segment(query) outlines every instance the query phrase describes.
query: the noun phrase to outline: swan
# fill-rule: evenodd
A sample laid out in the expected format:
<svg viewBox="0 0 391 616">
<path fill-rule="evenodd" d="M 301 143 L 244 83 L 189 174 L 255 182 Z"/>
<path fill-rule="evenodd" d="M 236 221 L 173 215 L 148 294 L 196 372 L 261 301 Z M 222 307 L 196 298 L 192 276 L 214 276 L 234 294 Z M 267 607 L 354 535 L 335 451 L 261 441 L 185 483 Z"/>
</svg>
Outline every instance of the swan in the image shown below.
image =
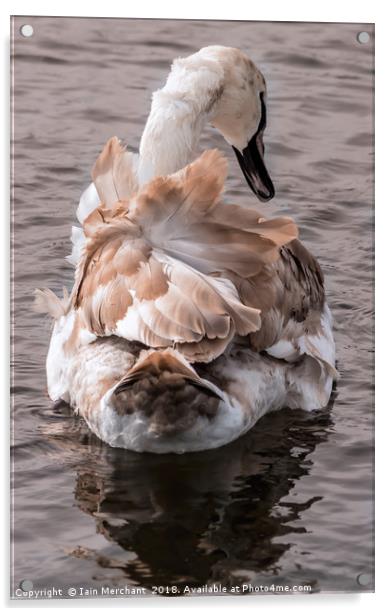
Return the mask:
<svg viewBox="0 0 391 616">
<path fill-rule="evenodd" d="M 227 160 L 216 150 L 207 151 L 179 172 L 151 180 L 133 194 L 134 178 L 131 167 L 126 164 L 127 153 L 116 138 L 109 140 L 91 172 L 102 203 L 84 220 L 85 248 L 77 267 L 72 295 L 61 300 L 48 290 L 37 292 L 37 310 L 51 314 L 55 320 L 47 361 L 48 391 L 52 400 L 65 399 L 86 421 L 93 432 L 111 446 L 158 453 L 194 451 L 222 446 L 249 430 L 265 412 L 285 407 L 318 408 L 327 404 L 335 370 L 331 359 L 321 355 L 325 339 L 333 344 L 330 322 L 315 307 L 309 308 L 304 330 L 292 309 L 305 311 L 307 278 L 303 279 L 289 258 L 290 247 L 297 237 L 297 227 L 290 218 L 263 219 L 253 211 L 221 201 L 227 170 Z M 274 298 L 271 309 L 265 306 Z M 289 354 L 288 361 L 278 359 Z M 124 197 L 113 203 L 118 194 Z"/>
<path fill-rule="evenodd" d="M 208 151 L 194 161 L 194 154 L 203 124 L 210 120 L 233 147 L 249 185 L 260 200 L 269 200 L 275 193 L 264 163 L 262 136 L 266 121 L 265 80 L 253 64 L 240 50 L 210 46 L 189 57 L 175 61 L 165 87 L 154 94 L 151 111 L 142 137 L 138 156 L 126 151 L 115 137 L 109 140 L 92 170 L 93 183 L 81 197 L 77 215 L 83 229 L 73 229 L 73 260 L 77 269 L 72 295 L 59 299 L 50 290 L 37 291 L 36 309 L 55 318 L 47 360 L 48 392 L 53 401 L 63 399 L 82 415 L 93 432 L 111 446 L 158 453 L 192 451 L 220 447 L 244 433 L 267 411 L 283 408 L 317 409 L 326 406 L 336 374 L 331 314 L 326 303 L 321 268 L 297 238 L 297 228 L 289 218 L 263 219 L 254 211 L 221 201 L 228 163 L 217 151 Z"/>
</svg>

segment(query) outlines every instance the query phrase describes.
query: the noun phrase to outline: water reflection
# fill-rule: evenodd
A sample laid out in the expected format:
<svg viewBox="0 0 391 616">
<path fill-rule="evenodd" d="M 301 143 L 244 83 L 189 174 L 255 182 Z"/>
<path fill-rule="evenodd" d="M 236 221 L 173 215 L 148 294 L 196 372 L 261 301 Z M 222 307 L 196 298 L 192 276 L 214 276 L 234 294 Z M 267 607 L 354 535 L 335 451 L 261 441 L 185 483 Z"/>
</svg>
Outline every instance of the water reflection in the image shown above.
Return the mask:
<svg viewBox="0 0 391 616">
<path fill-rule="evenodd" d="M 121 576 L 134 584 L 150 588 L 154 585 L 200 586 L 207 583 L 240 584 L 253 574 L 277 573 L 279 559 L 291 546 L 283 537 L 288 533 L 305 533 L 307 529 L 297 524 L 301 513 L 323 497 L 315 494 L 310 500 L 300 503 L 289 502 L 289 493 L 297 480 L 310 472 L 312 464 L 312 454 L 318 444 L 325 441 L 332 426 L 330 410 L 311 414 L 300 411 L 280 412 L 264 417 L 252 431 L 237 441 L 221 449 L 179 456 L 167 455 L 141 454 L 105 447 L 83 428 L 79 434 L 79 455 L 75 464 L 76 476 L 75 499 L 79 508 L 96 519 L 96 532 L 121 548 L 121 560 L 105 558 L 98 552 L 88 554 L 100 567 L 121 569 Z M 60 422 L 61 432 L 51 436 L 61 442 L 72 455 L 64 424 Z M 87 556 L 77 548 L 73 555 Z M 71 429 L 74 449 L 75 423 Z"/>
</svg>

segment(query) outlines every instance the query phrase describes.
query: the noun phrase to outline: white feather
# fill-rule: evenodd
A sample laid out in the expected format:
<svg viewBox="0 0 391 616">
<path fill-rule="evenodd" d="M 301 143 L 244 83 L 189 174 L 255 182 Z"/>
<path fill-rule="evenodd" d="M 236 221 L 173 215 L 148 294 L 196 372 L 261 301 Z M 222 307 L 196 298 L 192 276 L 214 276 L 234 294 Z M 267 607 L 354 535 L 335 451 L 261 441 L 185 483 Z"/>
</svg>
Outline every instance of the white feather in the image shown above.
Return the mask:
<svg viewBox="0 0 391 616">
<path fill-rule="evenodd" d="M 92 211 L 94 211 L 100 204 L 100 200 L 96 189 L 94 183 L 91 183 L 84 191 L 81 196 L 77 210 L 76 215 L 81 225 L 84 221 Z"/>
</svg>

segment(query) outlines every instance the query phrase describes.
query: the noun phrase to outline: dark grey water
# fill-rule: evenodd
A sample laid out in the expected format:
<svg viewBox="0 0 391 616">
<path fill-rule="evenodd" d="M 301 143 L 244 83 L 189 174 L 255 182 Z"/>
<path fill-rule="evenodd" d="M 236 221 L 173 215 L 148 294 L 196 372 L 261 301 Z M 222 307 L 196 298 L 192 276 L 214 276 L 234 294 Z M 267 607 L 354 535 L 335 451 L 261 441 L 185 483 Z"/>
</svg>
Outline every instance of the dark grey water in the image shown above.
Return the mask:
<svg viewBox="0 0 391 616">
<path fill-rule="evenodd" d="M 222 22 L 198 22 L 17 17 L 14 26 L 14 246 L 13 571 L 12 592 L 23 579 L 33 581 L 34 588 L 136 584 L 142 586 L 224 584 L 311 584 L 314 591 L 360 591 L 373 589 L 373 136 L 373 27 L 360 25 Z M 206 44 L 224 44 L 243 48 L 263 70 L 268 82 L 268 126 L 266 138 L 268 166 L 276 187 L 276 198 L 262 210 L 267 214 L 288 213 L 297 220 L 303 241 L 317 255 L 324 270 L 330 306 L 334 314 L 340 380 L 328 409 L 319 413 L 282 412 L 263 418 L 246 437 L 217 451 L 179 456 L 157 456 L 110 449 L 91 436 L 82 421 L 73 416 L 67 407 L 53 410 L 45 392 L 45 362 L 51 324 L 30 311 L 34 287 L 48 286 L 58 293 L 64 284 L 70 289 L 73 273 L 63 257 L 70 252 L 69 234 L 80 193 L 89 182 L 89 169 L 107 138 L 116 134 L 137 148 L 149 108 L 151 91 L 164 84 L 173 57 L 190 54 Z M 202 147 L 218 147 L 225 150 L 231 161 L 227 195 L 236 202 L 256 206 L 228 147 L 211 128 L 204 133 Z M 20 37 L 19 26 L 31 22 L 36 32 L 30 40 Z M 359 45 L 355 35 L 362 29 L 372 34 L 368 45 Z"/>
</svg>

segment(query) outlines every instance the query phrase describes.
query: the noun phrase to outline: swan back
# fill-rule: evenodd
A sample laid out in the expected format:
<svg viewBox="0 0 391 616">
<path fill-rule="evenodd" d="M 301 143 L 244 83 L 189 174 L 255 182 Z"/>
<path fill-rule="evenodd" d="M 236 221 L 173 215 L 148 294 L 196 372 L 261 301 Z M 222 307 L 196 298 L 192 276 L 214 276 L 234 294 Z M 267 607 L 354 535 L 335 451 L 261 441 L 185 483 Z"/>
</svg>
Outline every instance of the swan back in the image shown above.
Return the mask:
<svg viewBox="0 0 391 616">
<path fill-rule="evenodd" d="M 136 340 L 152 348 L 176 346 L 189 361 L 210 361 L 223 352 L 235 334 L 242 336 L 258 330 L 261 324 L 260 311 L 242 303 L 228 272 L 232 272 L 241 277 L 248 277 L 262 270 L 264 264 L 278 259 L 279 247 L 297 236 L 297 228 L 290 219 L 282 218 L 267 221 L 254 219 L 254 214 L 244 216 L 249 228 L 241 229 L 238 215 L 234 216 L 235 206 L 231 210 L 233 225 L 224 220 L 224 206 L 220 201 L 226 175 L 227 161 L 217 150 L 207 151 L 184 169 L 170 176 L 157 178 L 142 188 L 132 197 L 133 179 L 124 177 L 121 156 L 127 154 L 117 141 L 110 140 L 94 168 L 93 177 L 104 205 L 93 211 L 84 222 L 84 230 L 87 240 L 82 259 L 78 266 L 72 300 L 73 309 L 77 312 L 74 340 L 78 339 L 77 328 L 87 330 L 99 336 L 117 335 L 130 340 Z M 114 194 L 127 198 L 112 204 Z"/>
</svg>

